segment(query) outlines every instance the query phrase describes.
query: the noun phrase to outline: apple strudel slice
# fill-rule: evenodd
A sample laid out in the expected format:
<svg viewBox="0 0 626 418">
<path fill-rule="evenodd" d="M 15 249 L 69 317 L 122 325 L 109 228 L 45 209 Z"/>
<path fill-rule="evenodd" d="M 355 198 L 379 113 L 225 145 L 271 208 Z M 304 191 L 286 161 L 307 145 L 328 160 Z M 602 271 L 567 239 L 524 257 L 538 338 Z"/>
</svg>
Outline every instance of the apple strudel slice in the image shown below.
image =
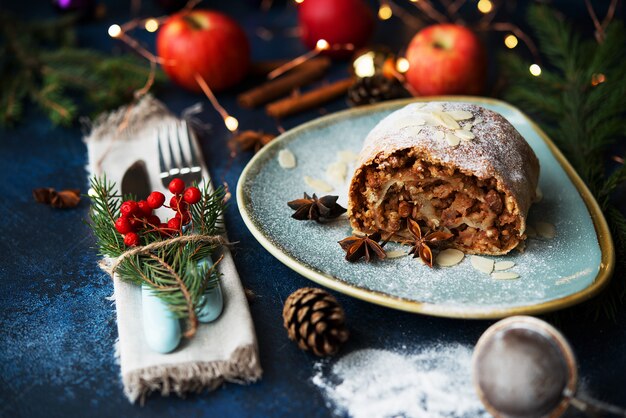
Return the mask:
<svg viewBox="0 0 626 418">
<path fill-rule="evenodd" d="M 455 234 L 448 245 L 469 254 L 485 254 L 498 255 L 507 253 L 524 241 L 527 213 L 535 197 L 539 174 L 539 162 L 531 148 L 515 128 L 500 114 L 473 104 L 454 102 L 412 103 L 386 117 L 367 136 L 350 185 L 348 213 L 353 230 L 368 234 L 379 232 L 395 241 L 410 240 L 406 219 L 411 217 L 429 230 L 443 229 Z"/>
</svg>

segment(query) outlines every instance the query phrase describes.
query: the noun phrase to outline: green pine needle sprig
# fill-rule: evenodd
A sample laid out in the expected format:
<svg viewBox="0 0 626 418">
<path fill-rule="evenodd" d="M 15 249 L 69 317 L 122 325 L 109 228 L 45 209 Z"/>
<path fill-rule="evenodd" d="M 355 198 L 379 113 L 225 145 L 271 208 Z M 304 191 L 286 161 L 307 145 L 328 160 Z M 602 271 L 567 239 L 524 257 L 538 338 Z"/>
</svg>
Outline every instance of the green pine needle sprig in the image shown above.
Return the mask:
<svg viewBox="0 0 626 418">
<path fill-rule="evenodd" d="M 212 258 L 220 245 L 203 241 L 192 241 L 184 243 L 172 243 L 146 253 L 142 252 L 124 257 L 116 269 L 116 274 L 123 280 L 139 285 L 146 285 L 164 302 L 177 318 L 186 319 L 188 324 L 185 337 L 193 337 L 197 327 L 196 313 L 204 293 L 218 285 L 220 277 L 215 268 L 222 258 L 213 262 Z M 91 178 L 91 193 L 90 226 L 96 238 L 100 254 L 115 259 L 131 248 L 124 245 L 123 237 L 115 228 L 114 223 L 120 216 L 120 208 L 122 201 L 127 199 L 116 192 L 114 183 L 109 182 L 105 176 Z M 223 202 L 225 194 L 222 187 L 214 191 L 208 183 L 201 191 L 201 201 L 191 206 L 191 226 L 180 231 L 185 235 L 198 235 L 215 236 L 222 233 L 222 215 L 225 207 Z M 163 237 L 151 227 L 139 232 L 143 246 L 171 237 Z M 179 235 L 175 233 L 172 237 Z"/>
<path fill-rule="evenodd" d="M 0 10 L 0 126 L 12 126 L 23 120 L 23 110 L 26 103 L 34 103 L 54 124 L 67 126 L 73 123 L 80 114 L 95 114 L 115 108 L 134 99 L 134 93 L 144 86 L 150 75 L 150 68 L 146 62 L 130 54 L 113 56 L 94 50 L 76 47 L 76 38 L 74 30 L 75 19 L 71 17 L 24 22 Z M 155 71 L 155 83 L 161 83 L 165 78 L 161 71 Z"/>
<path fill-rule="evenodd" d="M 626 115 L 626 56 L 622 51 L 626 42 L 626 32 L 623 22 L 613 21 L 606 29 L 604 41 L 598 44 L 594 38 L 585 39 L 562 17 L 546 6 L 534 5 L 529 8 L 528 22 L 538 41 L 540 53 L 547 60 L 539 77 L 531 76 L 528 71 L 529 63 L 513 53 L 501 55 L 501 65 L 508 83 L 504 98 L 520 107 L 535 118 L 569 160 L 595 196 L 609 223 L 616 246 L 618 265 L 609 289 L 586 305 L 590 317 L 597 318 L 604 316 L 614 319 L 619 308 L 626 300 L 626 281 L 623 276 L 626 271 L 626 218 L 612 202 L 618 187 L 626 182 L 626 167 L 622 165 L 616 169 L 606 166 L 605 161 L 611 146 L 624 140 L 626 136 L 626 125 L 623 121 Z"/>
</svg>

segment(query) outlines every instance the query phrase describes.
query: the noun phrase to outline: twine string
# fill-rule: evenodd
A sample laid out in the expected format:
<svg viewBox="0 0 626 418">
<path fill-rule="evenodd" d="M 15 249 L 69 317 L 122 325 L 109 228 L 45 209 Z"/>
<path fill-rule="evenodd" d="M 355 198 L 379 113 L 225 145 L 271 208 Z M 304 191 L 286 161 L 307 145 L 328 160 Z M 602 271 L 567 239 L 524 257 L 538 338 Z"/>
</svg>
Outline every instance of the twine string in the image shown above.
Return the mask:
<svg viewBox="0 0 626 418">
<path fill-rule="evenodd" d="M 229 244 L 221 235 L 208 235 L 194 234 L 192 235 L 184 235 L 160 241 L 157 241 L 144 246 L 137 246 L 130 249 L 119 255 L 113 264 L 110 269 L 111 275 L 113 275 L 121 263 L 127 258 L 139 254 L 144 254 L 167 246 L 171 244 L 195 242 L 200 242 L 223 245 Z"/>
</svg>

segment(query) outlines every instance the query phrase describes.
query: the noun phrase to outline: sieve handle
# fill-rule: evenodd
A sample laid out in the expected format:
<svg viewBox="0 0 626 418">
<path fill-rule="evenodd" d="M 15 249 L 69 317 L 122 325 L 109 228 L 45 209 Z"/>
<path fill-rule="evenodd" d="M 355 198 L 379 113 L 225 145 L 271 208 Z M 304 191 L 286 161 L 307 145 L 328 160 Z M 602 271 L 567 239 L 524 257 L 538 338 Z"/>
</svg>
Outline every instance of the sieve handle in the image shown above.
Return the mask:
<svg viewBox="0 0 626 418">
<path fill-rule="evenodd" d="M 605 416 L 607 413 L 613 416 L 622 417 L 626 418 L 626 409 L 591 398 L 582 396 L 579 394 L 574 395 L 565 393 L 565 395 L 570 398 L 570 403 L 571 405 L 589 416 L 598 417 Z"/>
</svg>

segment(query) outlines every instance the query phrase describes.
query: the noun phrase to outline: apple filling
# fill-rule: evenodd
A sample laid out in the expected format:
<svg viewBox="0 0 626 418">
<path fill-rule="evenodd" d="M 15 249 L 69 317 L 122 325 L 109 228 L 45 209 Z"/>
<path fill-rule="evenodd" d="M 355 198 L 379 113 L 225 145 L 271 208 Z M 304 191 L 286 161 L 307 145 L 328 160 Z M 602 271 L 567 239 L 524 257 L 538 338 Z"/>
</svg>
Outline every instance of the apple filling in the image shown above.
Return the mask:
<svg viewBox="0 0 626 418">
<path fill-rule="evenodd" d="M 384 236 L 392 236 L 392 240 L 403 241 L 411 237 L 406 227 L 406 218 L 412 218 L 432 230 L 445 229 L 454 234 L 451 246 L 468 253 L 505 252 L 515 248 L 523 238 L 520 217 L 515 215 L 516 205 L 512 198 L 498 188 L 496 178 L 482 179 L 464 174 L 453 168 L 430 162 L 412 150 L 403 150 L 396 153 L 379 163 L 367 166 L 360 174 L 359 189 L 355 196 L 358 201 L 354 206 L 361 209 L 351 214 L 363 232 L 372 233 L 378 231 Z"/>
</svg>

